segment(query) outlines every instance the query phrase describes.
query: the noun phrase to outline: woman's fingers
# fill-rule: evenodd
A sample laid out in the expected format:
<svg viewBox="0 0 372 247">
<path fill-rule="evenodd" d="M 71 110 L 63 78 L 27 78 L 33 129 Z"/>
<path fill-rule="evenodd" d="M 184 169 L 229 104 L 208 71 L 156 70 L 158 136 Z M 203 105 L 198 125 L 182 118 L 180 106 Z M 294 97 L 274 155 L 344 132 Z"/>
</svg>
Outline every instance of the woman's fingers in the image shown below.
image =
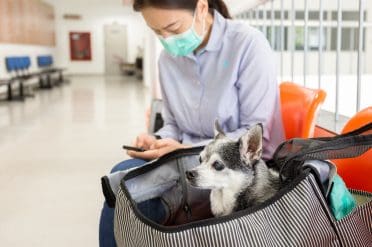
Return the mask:
<svg viewBox="0 0 372 247">
<path fill-rule="evenodd" d="M 145 137 L 144 135 L 144 146 L 142 146 L 146 149 L 151 149 L 151 145 L 152 146 L 155 141 L 156 143 L 156 139 L 155 137 L 150 135 L 146 135 Z"/>
<path fill-rule="evenodd" d="M 149 135 L 145 136 L 143 134 L 142 138 L 144 144 L 145 145 L 141 147 L 147 149 L 148 150 L 144 152 L 140 152 L 128 151 L 127 154 L 132 157 L 141 159 L 150 160 L 156 159 L 164 155 L 174 151 L 178 149 L 187 147 L 176 141 L 172 139 L 163 139 L 157 140 L 152 136 Z M 138 138 L 141 139 L 141 137 Z M 138 141 L 137 144 L 139 143 Z"/>
<path fill-rule="evenodd" d="M 153 148 L 153 149 L 157 149 L 165 147 L 170 145 L 171 144 L 169 140 L 170 139 L 162 139 L 155 141 L 153 145 L 152 144 Z"/>
<path fill-rule="evenodd" d="M 156 159 L 160 157 L 177 149 L 177 147 L 175 146 L 164 146 L 164 147 L 150 150 L 142 152 L 129 151 L 127 152 L 130 157 L 135 158 L 147 160 L 151 160 Z"/>
<path fill-rule="evenodd" d="M 143 152 L 128 151 L 128 155 L 132 157 L 132 158 L 136 158 L 145 160 L 149 160 L 158 159 L 156 158 L 160 157 L 158 148 L 153 150 L 150 150 Z"/>
<path fill-rule="evenodd" d="M 133 144 L 136 147 L 142 148 L 146 150 L 150 149 L 150 147 L 156 140 L 157 139 L 153 136 L 146 134 L 140 134 L 135 140 Z"/>
</svg>

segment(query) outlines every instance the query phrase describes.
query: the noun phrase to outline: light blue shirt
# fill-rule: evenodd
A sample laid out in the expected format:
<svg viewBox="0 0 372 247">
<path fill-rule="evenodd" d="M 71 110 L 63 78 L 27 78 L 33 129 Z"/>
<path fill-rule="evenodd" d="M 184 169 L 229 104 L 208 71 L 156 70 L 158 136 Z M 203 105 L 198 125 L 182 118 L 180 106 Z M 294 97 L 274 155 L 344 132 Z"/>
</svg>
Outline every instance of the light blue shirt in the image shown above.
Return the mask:
<svg viewBox="0 0 372 247">
<path fill-rule="evenodd" d="M 163 111 L 164 127 L 155 133 L 163 138 L 171 138 L 180 141 L 185 144 L 206 144 L 214 137 L 214 123 L 217 118 L 220 124 L 229 137 L 236 139 L 243 135 L 250 126 L 259 123 L 263 124 L 264 129 L 263 158 L 269 159 L 279 144 L 284 141 L 284 134 L 280 107 L 279 88 L 277 82 L 276 65 L 274 55 L 266 39 L 261 32 L 243 23 L 226 19 L 215 10 L 214 15 L 214 21 L 209 41 L 205 48 L 194 54 L 184 57 L 174 57 L 162 51 L 159 61 L 160 82 L 164 106 Z"/>
</svg>

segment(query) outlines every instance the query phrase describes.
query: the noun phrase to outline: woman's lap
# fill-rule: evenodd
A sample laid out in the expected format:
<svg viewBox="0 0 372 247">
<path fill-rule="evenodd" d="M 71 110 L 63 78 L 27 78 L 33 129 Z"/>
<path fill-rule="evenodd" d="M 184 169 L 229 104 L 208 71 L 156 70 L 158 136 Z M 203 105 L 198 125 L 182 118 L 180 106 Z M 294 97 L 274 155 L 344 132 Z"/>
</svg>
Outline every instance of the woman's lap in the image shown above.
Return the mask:
<svg viewBox="0 0 372 247">
<path fill-rule="evenodd" d="M 104 202 L 103 208 L 101 212 L 99 228 L 99 245 L 102 247 L 116 247 L 116 246 L 113 229 L 114 213 L 114 209 L 109 207 L 108 206 L 106 202 Z M 121 171 L 136 167 L 140 167 L 146 163 L 146 161 L 138 159 L 131 159 L 122 162 L 113 167 L 110 173 L 115 173 L 113 172 Z"/>
<path fill-rule="evenodd" d="M 122 162 L 113 167 L 110 173 L 114 173 L 114 172 L 126 170 L 132 168 L 141 166 L 145 164 L 146 162 L 146 161 L 138 159 L 130 159 Z"/>
</svg>

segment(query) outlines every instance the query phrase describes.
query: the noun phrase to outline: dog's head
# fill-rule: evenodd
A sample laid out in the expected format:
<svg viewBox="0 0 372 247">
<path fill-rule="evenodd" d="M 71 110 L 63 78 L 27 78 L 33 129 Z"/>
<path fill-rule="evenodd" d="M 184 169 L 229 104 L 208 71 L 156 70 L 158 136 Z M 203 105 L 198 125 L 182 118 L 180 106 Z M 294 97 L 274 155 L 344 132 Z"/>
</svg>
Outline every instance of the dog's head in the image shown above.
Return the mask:
<svg viewBox="0 0 372 247">
<path fill-rule="evenodd" d="M 253 166 L 261 159 L 262 153 L 262 143 L 263 129 L 261 123 L 253 126 L 238 140 L 232 140 L 226 137 L 216 121 L 215 128 L 215 139 L 200 153 L 200 165 L 192 170 L 186 172 L 186 176 L 191 185 L 207 189 L 221 189 L 234 186 L 234 180 L 237 186 L 242 181 L 248 185 L 252 182 L 254 174 L 253 173 Z"/>
</svg>

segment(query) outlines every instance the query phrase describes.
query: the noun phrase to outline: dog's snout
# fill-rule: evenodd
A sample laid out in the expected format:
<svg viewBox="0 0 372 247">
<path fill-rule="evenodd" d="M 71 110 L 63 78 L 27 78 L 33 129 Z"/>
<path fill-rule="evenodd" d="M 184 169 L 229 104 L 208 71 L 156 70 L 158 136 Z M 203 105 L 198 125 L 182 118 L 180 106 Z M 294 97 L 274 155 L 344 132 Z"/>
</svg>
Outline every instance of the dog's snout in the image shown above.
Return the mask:
<svg viewBox="0 0 372 247">
<path fill-rule="evenodd" d="M 196 171 L 186 171 L 186 175 L 187 179 L 191 180 L 195 179 L 197 175 Z"/>
</svg>

